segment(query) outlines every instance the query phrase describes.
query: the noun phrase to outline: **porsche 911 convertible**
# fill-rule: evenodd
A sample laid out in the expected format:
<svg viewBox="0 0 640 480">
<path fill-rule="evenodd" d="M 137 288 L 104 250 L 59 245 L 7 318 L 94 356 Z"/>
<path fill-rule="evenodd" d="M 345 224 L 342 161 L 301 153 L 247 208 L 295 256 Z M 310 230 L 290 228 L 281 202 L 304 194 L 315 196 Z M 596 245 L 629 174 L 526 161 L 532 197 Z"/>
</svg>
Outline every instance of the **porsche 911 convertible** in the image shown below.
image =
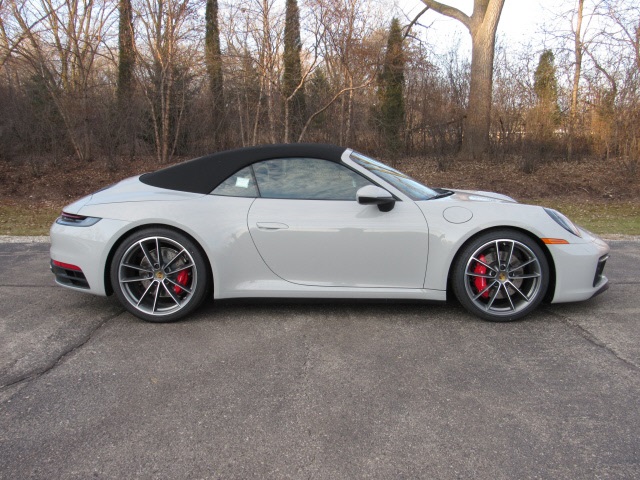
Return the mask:
<svg viewBox="0 0 640 480">
<path fill-rule="evenodd" d="M 260 146 L 216 153 L 122 181 L 68 205 L 51 228 L 51 268 L 59 285 L 98 295 L 114 294 L 128 311 L 145 320 L 155 322 L 175 321 L 193 312 L 207 298 L 337 298 L 446 300 L 453 295 L 467 310 L 487 321 L 517 320 L 531 312 L 542 302 L 556 303 L 586 300 L 607 289 L 608 281 L 603 272 L 609 249 L 607 244 L 553 209 L 517 203 L 513 198 L 494 193 L 430 188 L 388 166 L 348 148 L 314 144 Z"/>
</svg>

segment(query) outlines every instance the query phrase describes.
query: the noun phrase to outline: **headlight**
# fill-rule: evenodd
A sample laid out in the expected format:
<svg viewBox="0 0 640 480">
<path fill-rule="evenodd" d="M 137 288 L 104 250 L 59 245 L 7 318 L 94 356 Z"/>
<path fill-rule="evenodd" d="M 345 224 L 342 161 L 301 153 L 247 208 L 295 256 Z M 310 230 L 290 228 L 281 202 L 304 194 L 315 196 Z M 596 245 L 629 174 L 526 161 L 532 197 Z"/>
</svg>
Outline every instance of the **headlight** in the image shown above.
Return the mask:
<svg viewBox="0 0 640 480">
<path fill-rule="evenodd" d="M 97 217 L 90 217 L 78 215 L 62 212 L 60 216 L 56 219 L 56 223 L 62 225 L 69 226 L 84 227 L 88 227 L 94 225 L 101 219 Z"/>
<path fill-rule="evenodd" d="M 579 237 L 582 236 L 579 230 L 574 223 L 561 213 L 553 209 L 548 208 L 544 208 L 545 212 L 557 223 L 566 230 L 571 233 Z"/>
</svg>

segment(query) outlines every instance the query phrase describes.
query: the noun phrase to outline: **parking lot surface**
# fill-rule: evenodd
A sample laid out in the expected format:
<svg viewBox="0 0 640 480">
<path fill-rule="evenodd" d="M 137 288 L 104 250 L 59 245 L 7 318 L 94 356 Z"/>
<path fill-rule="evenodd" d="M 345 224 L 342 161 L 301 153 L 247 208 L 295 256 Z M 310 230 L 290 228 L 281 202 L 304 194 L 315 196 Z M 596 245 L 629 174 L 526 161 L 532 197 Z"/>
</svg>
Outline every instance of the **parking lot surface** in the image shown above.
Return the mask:
<svg viewBox="0 0 640 480">
<path fill-rule="evenodd" d="M 0 479 L 173 478 L 316 478 L 476 478 L 485 479 L 566 478 L 640 478 L 640 241 L 613 241 L 611 258 L 605 271 L 611 282 L 611 290 L 585 303 L 546 306 L 523 321 L 504 324 L 481 322 L 454 304 L 331 302 L 209 302 L 188 320 L 172 324 L 147 324 L 124 312 L 115 299 L 96 297 L 56 287 L 48 268 L 47 243 L 0 243 Z"/>
</svg>

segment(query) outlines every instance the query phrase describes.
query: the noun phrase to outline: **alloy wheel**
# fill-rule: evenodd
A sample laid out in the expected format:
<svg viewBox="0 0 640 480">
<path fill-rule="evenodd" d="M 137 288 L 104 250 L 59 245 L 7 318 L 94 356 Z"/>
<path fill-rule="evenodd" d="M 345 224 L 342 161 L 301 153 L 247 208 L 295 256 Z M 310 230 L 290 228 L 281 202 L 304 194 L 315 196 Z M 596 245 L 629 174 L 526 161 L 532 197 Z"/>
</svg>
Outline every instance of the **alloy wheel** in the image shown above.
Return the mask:
<svg viewBox="0 0 640 480">
<path fill-rule="evenodd" d="M 193 257 L 187 248 L 174 239 L 161 236 L 150 236 L 137 240 L 131 244 L 121 257 L 118 266 L 118 281 L 120 289 L 128 303 L 136 310 L 147 315 L 160 317 L 174 314 L 184 308 L 191 302 L 198 287 L 198 270 Z"/>
</svg>

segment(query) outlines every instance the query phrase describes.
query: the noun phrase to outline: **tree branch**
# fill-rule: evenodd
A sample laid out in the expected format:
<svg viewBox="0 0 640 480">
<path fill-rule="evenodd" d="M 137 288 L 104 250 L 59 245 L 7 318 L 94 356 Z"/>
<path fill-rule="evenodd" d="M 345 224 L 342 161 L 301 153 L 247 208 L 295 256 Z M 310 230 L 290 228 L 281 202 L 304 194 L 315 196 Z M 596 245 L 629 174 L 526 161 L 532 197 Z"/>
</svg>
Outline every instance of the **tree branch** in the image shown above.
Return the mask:
<svg viewBox="0 0 640 480">
<path fill-rule="evenodd" d="M 422 0 L 423 3 L 429 8 L 443 15 L 457 20 L 470 30 L 471 30 L 471 18 L 463 12 L 456 8 L 439 2 L 435 0 Z"/>
<path fill-rule="evenodd" d="M 313 119 L 328 109 L 341 95 L 347 92 L 358 90 L 366 87 L 372 83 L 374 77 L 372 77 L 364 83 L 355 87 L 346 87 L 337 92 L 331 100 L 323 107 L 312 114 L 307 120 L 297 140 L 298 144 L 301 142 L 305 134 Z"/>
<path fill-rule="evenodd" d="M 403 36 L 403 40 L 407 38 L 411 29 L 416 23 L 423 14 L 428 11 L 430 7 L 427 5 L 422 11 L 418 13 L 418 14 L 405 28 L 405 32 Z"/>
</svg>

